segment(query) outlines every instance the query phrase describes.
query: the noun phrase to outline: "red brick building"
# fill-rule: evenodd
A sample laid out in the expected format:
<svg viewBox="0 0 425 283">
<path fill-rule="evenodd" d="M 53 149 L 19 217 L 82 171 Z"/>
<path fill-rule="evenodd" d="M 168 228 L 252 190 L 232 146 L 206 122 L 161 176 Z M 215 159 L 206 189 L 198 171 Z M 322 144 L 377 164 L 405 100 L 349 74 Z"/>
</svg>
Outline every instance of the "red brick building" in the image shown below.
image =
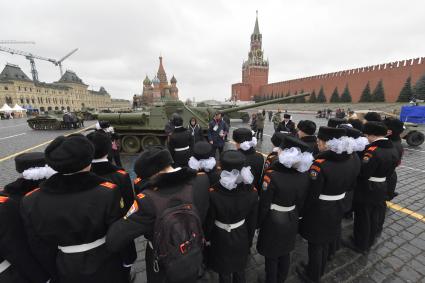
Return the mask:
<svg viewBox="0 0 425 283">
<path fill-rule="evenodd" d="M 232 84 L 231 100 L 254 100 L 256 96 L 269 97 L 280 97 L 297 92 L 309 92 L 316 91 L 316 96 L 322 86 L 328 102 L 333 91 L 337 87 L 340 95 L 347 84 L 352 97 L 353 102 L 358 102 L 362 92 L 368 82 L 372 91 L 380 79 L 383 81 L 386 102 L 395 102 L 407 78 L 411 76 L 413 85 L 425 72 L 425 57 L 405 60 L 341 71 L 307 77 L 291 80 L 272 83 L 268 83 L 269 62 L 263 59 L 262 42 L 262 36 L 259 31 L 258 18 L 257 14 L 254 30 L 251 36 L 250 50 L 248 54 L 248 60 L 243 62 L 242 69 L 242 82 L 238 83 Z"/>
</svg>

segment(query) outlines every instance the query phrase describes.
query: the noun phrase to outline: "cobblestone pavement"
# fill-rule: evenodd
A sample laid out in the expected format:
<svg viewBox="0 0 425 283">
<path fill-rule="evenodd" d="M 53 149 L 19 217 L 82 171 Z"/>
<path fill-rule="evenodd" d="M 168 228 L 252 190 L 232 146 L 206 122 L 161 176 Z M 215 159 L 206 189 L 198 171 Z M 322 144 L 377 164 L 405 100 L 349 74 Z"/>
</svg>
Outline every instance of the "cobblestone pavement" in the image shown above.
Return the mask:
<svg viewBox="0 0 425 283">
<path fill-rule="evenodd" d="M 383 233 L 368 255 L 361 255 L 345 248 L 340 249 L 333 260 L 329 262 L 322 282 L 425 282 L 425 218 L 420 219 L 425 213 L 425 149 L 425 145 L 415 148 L 409 148 L 404 142 L 405 154 L 402 164 L 397 170 L 399 179 L 397 189 L 400 194 L 393 202 L 396 206 L 388 211 Z M 38 132 L 30 130 L 25 126 L 21 124 L 25 121 L 0 121 L 0 160 L 6 156 L 49 140 L 65 132 Z M 257 253 L 254 243 L 247 266 L 247 277 L 249 283 L 264 282 L 264 258 Z M 299 237 L 296 247 L 292 254 L 291 270 L 287 282 L 301 282 L 295 273 L 295 264 L 307 260 L 307 243 Z M 137 272 L 136 283 L 146 282 L 144 255 L 146 241 L 141 237 L 137 239 L 138 259 L 133 268 Z M 13 159 L 0 162 L 0 187 L 16 177 Z M 271 150 L 270 136 L 273 132 L 271 123 L 266 122 L 264 141 L 258 143 L 258 151 L 267 152 Z M 134 176 L 132 169 L 135 156 L 123 155 L 122 159 L 127 170 Z M 199 283 L 218 282 L 218 278 L 214 272 L 208 271 Z M 344 220 L 343 225 L 343 235 L 348 236 L 352 231 L 352 222 Z M 303 119 L 313 119 L 313 115 L 294 115 L 293 121 Z M 327 122 L 323 119 L 315 119 L 319 126 Z M 232 123 L 232 127 L 247 126 L 240 123 Z M 6 139 L 1 138 L 24 133 L 24 135 Z M 232 148 L 232 144 L 228 142 L 227 147 Z M 419 214 L 410 215 L 413 211 Z M 44 146 L 35 149 L 42 150 Z"/>
</svg>

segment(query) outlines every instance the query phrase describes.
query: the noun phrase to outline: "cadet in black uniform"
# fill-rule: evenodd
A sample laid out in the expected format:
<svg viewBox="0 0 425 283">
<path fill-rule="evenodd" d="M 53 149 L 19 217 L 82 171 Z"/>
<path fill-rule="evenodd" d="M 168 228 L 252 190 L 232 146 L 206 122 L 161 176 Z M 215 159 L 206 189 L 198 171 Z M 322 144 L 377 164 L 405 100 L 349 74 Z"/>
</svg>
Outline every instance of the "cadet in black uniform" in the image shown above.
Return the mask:
<svg viewBox="0 0 425 283">
<path fill-rule="evenodd" d="M 127 244 L 136 238 L 142 235 L 149 241 L 146 247 L 145 261 L 146 261 L 147 282 L 152 283 L 156 283 L 167 282 L 165 271 L 160 261 L 159 265 L 155 264 L 154 253 L 154 232 L 155 224 L 167 207 L 179 205 L 183 202 L 189 205 L 193 203 L 198 212 L 202 223 L 205 219 L 209 205 L 208 194 L 209 179 L 206 175 L 186 167 L 173 169 L 171 166 L 173 162 L 171 155 L 167 149 L 158 147 L 153 147 L 146 150 L 141 154 L 137 165 L 140 171 L 145 173 L 147 176 L 151 176 L 142 193 L 138 194 L 134 203 L 125 217 L 114 223 L 108 232 L 107 241 L 108 248 L 114 251 L 118 251 Z M 189 278 L 184 281 L 186 283 L 196 282 L 197 272 L 194 274 L 188 274 Z M 163 208 L 163 202 L 159 203 L 160 199 L 169 200 L 169 206 Z M 182 275 L 189 270 L 181 270 Z"/>
<path fill-rule="evenodd" d="M 94 159 L 92 160 L 91 171 L 97 175 L 104 178 L 117 185 L 121 194 L 121 197 L 118 201 L 120 202 L 120 206 L 123 212 L 122 215 L 124 216 L 133 203 L 134 199 L 134 193 L 131 180 L 129 174 L 123 169 L 114 165 L 108 161 L 107 156 L 111 149 L 111 142 L 108 136 L 101 132 L 94 132 L 87 135 L 87 138 L 90 140 L 94 147 Z"/>
<path fill-rule="evenodd" d="M 298 129 L 297 134 L 298 136 L 301 140 L 309 145 L 310 151 L 313 155 L 314 156 L 319 153 L 319 151 L 317 143 L 317 138 L 315 135 L 316 129 L 316 125 L 313 121 L 307 120 L 302 120 L 298 123 L 297 128 Z"/>
<path fill-rule="evenodd" d="M 340 125 L 342 124 L 346 124 L 347 122 L 347 120 L 343 118 L 330 118 L 328 121 L 327 126 L 330 127 L 335 128 Z"/>
<path fill-rule="evenodd" d="M 27 283 L 31 282 L 40 283 L 46 283 L 50 278 L 50 276 L 42 267 L 32 254 L 28 245 L 28 241 L 20 215 L 19 210 L 19 201 L 8 197 L 5 193 L 0 192 L 0 278 L 0 283 Z"/>
<path fill-rule="evenodd" d="M 295 135 L 296 133 L 295 124 L 291 119 L 291 115 L 287 114 L 284 114 L 284 118 L 283 121 L 280 122 L 276 129 L 276 132 L 278 132 Z"/>
<path fill-rule="evenodd" d="M 318 134 L 318 144 L 320 152 L 317 156 L 309 171 L 311 181 L 311 185 L 306 198 L 303 215 L 301 222 L 300 231 L 301 235 L 308 241 L 308 251 L 309 259 L 306 271 L 302 268 L 298 266 L 297 272 L 304 278 L 314 281 L 319 281 L 325 269 L 329 244 L 333 242 L 337 239 L 344 211 L 342 205 L 346 192 L 355 182 L 360 170 L 352 155 L 342 151 L 344 147 L 345 142 L 343 138 L 346 134 L 346 130 L 340 128 L 320 127 Z"/>
<path fill-rule="evenodd" d="M 191 134 L 183 125 L 183 118 L 178 115 L 173 117 L 172 123 L 175 128 L 169 138 L 168 147 L 173 158 L 174 162 L 174 168 L 188 166 L 188 161 L 191 154 L 190 150 L 191 138 Z"/>
<path fill-rule="evenodd" d="M 211 244 L 211 248 L 209 261 L 211 268 L 219 274 L 219 283 L 233 282 L 242 283 L 246 282 L 245 275 L 245 269 L 257 222 L 258 196 L 256 189 L 252 184 L 254 178 L 250 170 L 246 166 L 246 157 L 238 151 L 231 150 L 222 153 L 220 160 L 222 169 L 219 182 L 210 189 L 210 208 L 206 225 L 206 235 Z"/>
<path fill-rule="evenodd" d="M 5 193 L 7 193 L 8 197 L 13 199 L 20 203 L 20 201 L 25 194 L 39 187 L 40 183 L 56 173 L 54 170 L 47 166 L 44 153 L 42 152 L 27 152 L 19 155 L 15 157 L 15 167 L 17 172 L 20 173 L 20 177 L 13 182 L 6 185 L 4 189 Z"/>
<path fill-rule="evenodd" d="M 236 143 L 236 147 L 240 152 L 244 154 L 246 158 L 246 162 L 245 166 L 250 166 L 252 173 L 254 177 L 253 185 L 257 188 L 261 185 L 261 180 L 262 172 L 264 164 L 264 158 L 262 154 L 256 151 L 255 147 L 256 147 L 257 142 L 256 138 L 252 136 L 251 130 L 246 128 L 239 128 L 233 131 L 233 139 Z"/>
<path fill-rule="evenodd" d="M 260 229 L 257 244 L 257 249 L 259 253 L 265 257 L 265 261 L 266 283 L 273 283 L 284 282 L 288 273 L 290 261 L 290 252 L 294 249 L 296 236 L 298 231 L 298 224 L 299 212 L 302 208 L 304 202 L 305 196 L 310 184 L 310 180 L 307 171 L 310 167 L 314 159 L 311 153 L 306 151 L 310 149 L 309 145 L 292 136 L 286 136 L 281 144 L 278 154 L 278 161 L 273 164 L 265 173 L 263 180 L 262 191 L 260 195 L 258 226 Z"/>
<path fill-rule="evenodd" d="M 272 150 L 272 152 L 268 154 L 268 155 L 266 158 L 263 169 L 263 175 L 269 167 L 276 161 L 278 155 L 277 154 L 279 147 L 283 140 L 286 135 L 289 135 L 287 134 L 281 133 L 279 132 L 275 132 L 271 138 L 271 141 L 274 147 Z"/>
<path fill-rule="evenodd" d="M 213 146 L 209 143 L 205 141 L 200 141 L 194 144 L 192 151 L 193 155 L 190 158 L 188 163 L 189 167 L 199 172 L 204 172 L 209 177 L 210 185 L 211 186 L 217 183 L 219 179 L 219 174 L 217 170 L 216 161 L 215 157 L 212 156 Z"/>
<path fill-rule="evenodd" d="M 104 178 L 117 185 L 120 192 L 120 198 L 116 200 L 120 203 L 121 216 L 124 216 L 132 205 L 134 201 L 134 193 L 132 183 L 129 175 L 125 170 L 114 165 L 108 161 L 107 156 L 111 149 L 111 142 L 108 136 L 99 131 L 88 134 L 87 137 L 90 140 L 94 147 L 94 159 L 92 160 L 91 171 L 97 175 Z M 137 253 L 134 241 L 121 251 L 121 254 L 124 268 L 126 268 L 129 275 L 130 276 L 131 267 L 137 257 Z"/>
<path fill-rule="evenodd" d="M 384 207 L 387 196 L 387 183 L 386 179 L 392 175 L 399 161 L 399 157 L 394 149 L 393 143 L 385 137 L 387 134 L 387 127 L 381 122 L 372 121 L 365 124 L 363 128 L 363 132 L 368 139 L 370 143 L 365 150 L 362 159 L 361 171 L 355 191 L 353 204 L 354 212 L 354 235 L 353 242 L 348 242 L 347 245 L 357 251 L 364 253 L 368 251 L 376 239 L 380 216 Z"/>
<path fill-rule="evenodd" d="M 40 185 L 40 189 L 33 190 L 22 199 L 22 214 L 28 234 L 30 246 L 37 258 L 43 266 L 52 276 L 54 282 L 69 283 L 81 282 L 82 283 L 127 282 L 128 278 L 122 266 L 122 261 L 119 254 L 111 253 L 106 250 L 105 237 L 108 227 L 119 218 L 121 213 L 119 205 L 119 191 L 116 185 L 90 172 L 90 167 L 94 154 L 94 149 L 91 143 L 84 135 L 71 135 L 67 137 L 59 136 L 47 146 L 45 152 L 47 164 L 58 172 Z"/>
</svg>

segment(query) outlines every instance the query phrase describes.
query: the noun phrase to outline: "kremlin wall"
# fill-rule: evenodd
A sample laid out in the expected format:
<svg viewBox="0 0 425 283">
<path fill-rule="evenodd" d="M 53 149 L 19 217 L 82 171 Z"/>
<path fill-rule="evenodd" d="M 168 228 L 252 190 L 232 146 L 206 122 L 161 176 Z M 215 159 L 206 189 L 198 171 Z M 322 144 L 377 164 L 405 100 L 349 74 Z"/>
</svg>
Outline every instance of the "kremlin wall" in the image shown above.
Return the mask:
<svg viewBox="0 0 425 283">
<path fill-rule="evenodd" d="M 263 59 L 262 40 L 262 36 L 259 31 L 258 16 L 257 16 L 253 33 L 251 36 L 251 47 L 248 56 L 248 60 L 243 62 L 242 69 L 242 82 L 233 84 L 232 86 L 231 99 L 246 101 L 253 100 L 257 97 L 273 98 L 286 96 L 289 93 L 311 92 L 315 91 L 316 96 L 322 86 L 328 102 L 333 91 L 337 86 L 339 94 L 342 93 L 346 85 L 348 85 L 353 102 L 358 102 L 365 87 L 369 81 L 372 92 L 376 86 L 378 81 L 382 80 L 384 88 L 386 102 L 396 102 L 401 90 L 410 75 L 413 85 L 425 72 L 425 57 L 405 60 L 341 71 L 296 79 L 272 83 L 268 83 L 269 62 Z"/>
</svg>

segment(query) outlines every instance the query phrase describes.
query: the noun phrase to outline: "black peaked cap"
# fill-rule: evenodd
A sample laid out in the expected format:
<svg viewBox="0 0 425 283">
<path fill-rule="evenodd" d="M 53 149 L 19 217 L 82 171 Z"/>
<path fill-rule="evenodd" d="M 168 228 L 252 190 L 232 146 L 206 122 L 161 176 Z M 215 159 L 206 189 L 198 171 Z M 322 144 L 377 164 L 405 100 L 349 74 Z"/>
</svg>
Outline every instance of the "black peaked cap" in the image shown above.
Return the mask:
<svg viewBox="0 0 425 283">
<path fill-rule="evenodd" d="M 243 168 L 246 161 L 246 159 L 245 155 L 240 152 L 236 150 L 230 150 L 222 153 L 220 158 L 221 164 L 221 168 L 224 170 L 228 171 L 232 171 L 233 169 L 240 170 Z"/>
<path fill-rule="evenodd" d="M 29 152 L 27 153 L 23 153 L 15 157 L 15 167 L 17 172 L 20 173 L 30 168 L 37 167 L 44 167 L 47 163 L 46 164 L 45 154 L 42 152 Z"/>
</svg>

